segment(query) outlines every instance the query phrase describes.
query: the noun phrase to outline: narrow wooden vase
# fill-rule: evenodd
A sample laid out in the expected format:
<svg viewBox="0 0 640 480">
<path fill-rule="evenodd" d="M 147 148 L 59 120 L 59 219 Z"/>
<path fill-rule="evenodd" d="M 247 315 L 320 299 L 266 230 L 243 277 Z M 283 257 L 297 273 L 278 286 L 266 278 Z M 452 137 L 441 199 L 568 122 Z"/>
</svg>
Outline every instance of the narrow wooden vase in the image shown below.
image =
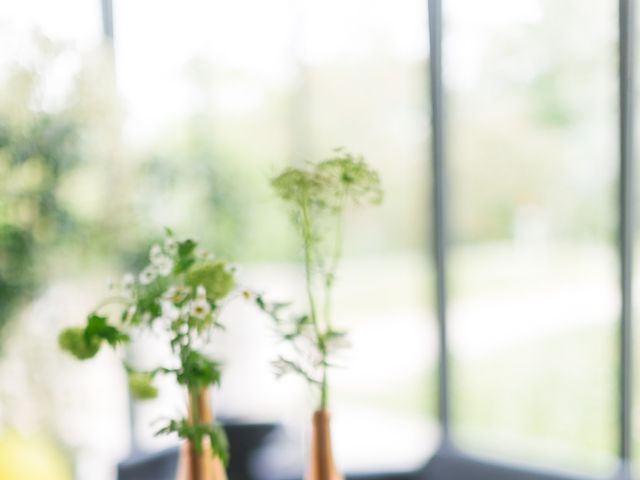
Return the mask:
<svg viewBox="0 0 640 480">
<path fill-rule="evenodd" d="M 334 461 L 331 441 L 330 420 L 330 412 L 327 410 L 317 410 L 313 416 L 312 427 L 311 446 L 310 467 L 305 480 L 343 480 L 343 476 L 338 471 L 335 465 Z"/>
<path fill-rule="evenodd" d="M 208 439 L 204 439 L 202 453 L 197 452 L 192 442 L 186 441 L 180 452 L 176 476 L 176 480 L 227 480 L 226 472 L 222 461 L 217 457 L 213 456 Z M 197 397 L 199 415 L 203 423 L 213 423 L 214 418 L 209 395 L 209 390 L 207 389 L 200 392 Z M 189 418 L 192 418 L 192 406 L 190 403 L 189 414 Z"/>
</svg>

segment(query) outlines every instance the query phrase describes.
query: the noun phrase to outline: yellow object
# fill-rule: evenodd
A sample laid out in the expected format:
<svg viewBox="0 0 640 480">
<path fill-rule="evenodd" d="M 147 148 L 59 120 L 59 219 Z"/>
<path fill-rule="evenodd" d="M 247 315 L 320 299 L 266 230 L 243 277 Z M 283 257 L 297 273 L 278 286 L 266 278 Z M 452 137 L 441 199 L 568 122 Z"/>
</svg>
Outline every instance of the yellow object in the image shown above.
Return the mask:
<svg viewBox="0 0 640 480">
<path fill-rule="evenodd" d="M 14 433 L 6 433 L 0 437 L 0 480 L 71 480 L 72 476 L 69 466 L 64 457 L 52 443 L 37 437 L 24 437 Z"/>
</svg>

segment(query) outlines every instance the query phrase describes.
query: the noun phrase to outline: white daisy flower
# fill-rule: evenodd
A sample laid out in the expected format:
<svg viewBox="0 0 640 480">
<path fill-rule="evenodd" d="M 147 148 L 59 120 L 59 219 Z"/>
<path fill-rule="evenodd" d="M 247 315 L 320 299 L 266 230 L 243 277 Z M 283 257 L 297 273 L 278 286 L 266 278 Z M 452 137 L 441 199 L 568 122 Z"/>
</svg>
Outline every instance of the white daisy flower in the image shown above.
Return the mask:
<svg viewBox="0 0 640 480">
<path fill-rule="evenodd" d="M 158 244 L 154 244 L 150 249 L 149 258 L 152 263 L 155 263 L 158 258 L 163 256 L 162 248 Z"/>
<path fill-rule="evenodd" d="M 122 283 L 123 288 L 128 289 L 132 288 L 135 282 L 135 277 L 132 273 L 128 272 L 123 276 Z"/>
<path fill-rule="evenodd" d="M 152 267 L 148 266 L 139 274 L 139 282 L 143 285 L 147 285 L 154 281 L 155 280 L 157 276 L 155 271 Z"/>
<path fill-rule="evenodd" d="M 189 287 L 181 286 L 171 286 L 166 290 L 162 296 L 162 298 L 167 300 L 173 303 L 173 304 L 177 304 L 181 302 L 191 293 L 191 289 Z"/>
<path fill-rule="evenodd" d="M 162 255 L 156 259 L 153 263 L 155 269 L 160 276 L 167 276 L 172 272 L 173 268 L 173 262 L 168 256 Z"/>
<path fill-rule="evenodd" d="M 165 240 L 164 245 L 164 249 L 166 253 L 172 256 L 174 256 L 177 254 L 178 244 L 174 237 L 167 237 Z"/>
<path fill-rule="evenodd" d="M 174 321 L 180 317 L 180 310 L 172 303 L 168 301 L 162 301 L 161 304 L 162 317 L 169 321 Z"/>
<path fill-rule="evenodd" d="M 198 299 L 190 303 L 190 313 L 193 317 L 201 319 L 205 318 L 209 315 L 211 311 L 211 307 L 208 302 L 204 299 Z"/>
</svg>

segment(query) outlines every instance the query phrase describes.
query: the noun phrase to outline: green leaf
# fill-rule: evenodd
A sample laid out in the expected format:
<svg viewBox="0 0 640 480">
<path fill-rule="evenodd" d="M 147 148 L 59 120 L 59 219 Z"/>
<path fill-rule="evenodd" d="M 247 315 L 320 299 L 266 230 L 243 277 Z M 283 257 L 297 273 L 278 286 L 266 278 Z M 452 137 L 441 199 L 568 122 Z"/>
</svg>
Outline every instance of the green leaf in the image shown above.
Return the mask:
<svg viewBox="0 0 640 480">
<path fill-rule="evenodd" d="M 312 373 L 295 361 L 286 358 L 281 355 L 278 359 L 272 362 L 272 366 L 274 367 L 276 375 L 279 378 L 291 373 L 295 373 L 302 377 L 311 385 L 320 385 L 321 381 L 315 378 Z"/>
<path fill-rule="evenodd" d="M 192 256 L 197 246 L 197 244 L 194 240 L 190 239 L 186 239 L 186 240 L 178 242 L 178 256 L 182 258 L 186 258 Z"/>
<path fill-rule="evenodd" d="M 223 428 L 218 423 L 213 425 L 210 425 L 207 433 L 210 440 L 211 447 L 214 455 L 221 459 L 224 464 L 228 466 L 229 458 L 229 446 L 226 434 Z"/>
<path fill-rule="evenodd" d="M 60 348 L 70 353 L 80 360 L 91 358 L 95 356 L 99 350 L 101 343 L 100 338 L 96 337 L 87 338 L 85 334 L 85 329 L 80 327 L 65 328 L 59 335 L 58 340 Z"/>
<path fill-rule="evenodd" d="M 177 373 L 177 382 L 190 388 L 188 389 L 199 389 L 207 387 L 210 385 L 219 385 L 221 378 L 221 363 L 210 359 L 195 350 L 188 350 L 181 355 L 182 365 L 182 369 Z"/>
<path fill-rule="evenodd" d="M 139 372 L 130 372 L 128 377 L 130 391 L 134 397 L 139 400 L 147 400 L 156 398 L 158 395 L 158 390 L 153 383 L 153 379 L 151 374 Z"/>
<path fill-rule="evenodd" d="M 229 446 L 227 437 L 223 428 L 218 424 L 206 424 L 192 425 L 184 418 L 179 420 L 171 420 L 163 427 L 156 432 L 156 435 L 162 435 L 176 433 L 179 437 L 190 440 L 193 444 L 195 451 L 201 454 L 204 451 L 203 440 L 208 437 L 213 456 L 220 458 L 223 463 L 227 466 L 229 459 Z"/>
<path fill-rule="evenodd" d="M 107 318 L 94 313 L 89 316 L 87 325 L 84 331 L 85 339 L 89 342 L 94 341 L 93 339 L 103 340 L 113 347 L 117 346 L 119 343 L 123 343 L 129 340 L 129 336 L 123 333 L 115 327 L 107 323 Z"/>
<path fill-rule="evenodd" d="M 233 274 L 228 271 L 224 262 L 218 261 L 208 261 L 195 266 L 188 271 L 186 278 L 187 284 L 194 288 L 201 286 L 205 288 L 208 299 L 214 302 L 225 297 L 235 288 L 236 284 Z"/>
<path fill-rule="evenodd" d="M 347 336 L 347 332 L 345 331 L 340 330 L 330 329 L 324 335 L 325 340 L 329 341 L 330 340 L 334 340 L 344 338 Z"/>
<path fill-rule="evenodd" d="M 195 262 L 194 252 L 197 246 L 196 242 L 190 239 L 178 242 L 177 255 L 176 261 L 174 267 L 174 273 L 183 273 L 187 271 Z"/>
</svg>

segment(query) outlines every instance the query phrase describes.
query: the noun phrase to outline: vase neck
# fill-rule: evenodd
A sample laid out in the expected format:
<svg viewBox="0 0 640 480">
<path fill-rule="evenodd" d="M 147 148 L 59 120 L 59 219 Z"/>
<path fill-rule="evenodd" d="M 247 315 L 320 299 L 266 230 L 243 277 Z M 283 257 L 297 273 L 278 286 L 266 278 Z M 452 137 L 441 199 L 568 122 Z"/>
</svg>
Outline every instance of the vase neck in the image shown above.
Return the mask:
<svg viewBox="0 0 640 480">
<path fill-rule="evenodd" d="M 312 430 L 310 467 L 308 480 L 337 480 L 341 478 L 337 471 L 334 462 L 331 438 L 330 419 L 330 412 L 325 409 L 320 409 L 313 413 Z"/>
</svg>

